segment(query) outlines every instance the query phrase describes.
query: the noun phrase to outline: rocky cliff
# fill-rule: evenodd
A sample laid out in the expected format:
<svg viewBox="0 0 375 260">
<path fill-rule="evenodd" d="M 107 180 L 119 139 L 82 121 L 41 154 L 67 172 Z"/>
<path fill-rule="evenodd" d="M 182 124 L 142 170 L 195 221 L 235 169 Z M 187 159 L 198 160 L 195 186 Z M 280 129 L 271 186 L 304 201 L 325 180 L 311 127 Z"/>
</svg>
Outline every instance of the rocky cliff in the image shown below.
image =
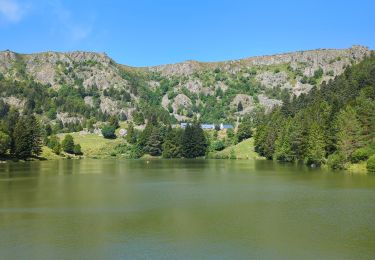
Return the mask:
<svg viewBox="0 0 375 260">
<path fill-rule="evenodd" d="M 141 113 L 147 106 L 159 107 L 163 109 L 173 117 L 180 120 L 187 120 L 195 115 L 200 116 L 207 120 L 224 120 L 229 117 L 234 118 L 252 111 L 256 108 L 264 108 L 269 111 L 273 106 L 281 104 L 281 99 L 287 92 L 290 96 L 309 92 L 311 88 L 331 79 L 343 72 L 346 67 L 358 62 L 371 53 L 368 48 L 361 46 L 353 46 L 347 49 L 322 49 L 248 58 L 237 60 L 212 63 L 192 61 L 152 67 L 134 68 L 118 64 L 104 53 L 82 52 L 69 52 L 65 53 L 51 52 L 32 54 L 19 54 L 9 51 L 0 52 L 0 79 L 5 80 L 10 80 L 22 82 L 34 82 L 41 84 L 58 92 L 61 87 L 69 86 L 81 90 L 83 103 L 90 109 L 96 109 L 105 114 L 117 114 L 122 113 L 127 118 L 131 119 L 135 110 Z M 13 93 L 3 89 L 1 95 L 2 101 L 12 106 L 22 107 L 26 105 L 29 97 L 19 93 Z M 73 116 L 71 111 L 67 111 L 62 106 L 56 105 L 56 112 L 62 122 L 65 118 Z M 81 112 L 74 112 L 78 118 L 85 117 Z"/>
</svg>

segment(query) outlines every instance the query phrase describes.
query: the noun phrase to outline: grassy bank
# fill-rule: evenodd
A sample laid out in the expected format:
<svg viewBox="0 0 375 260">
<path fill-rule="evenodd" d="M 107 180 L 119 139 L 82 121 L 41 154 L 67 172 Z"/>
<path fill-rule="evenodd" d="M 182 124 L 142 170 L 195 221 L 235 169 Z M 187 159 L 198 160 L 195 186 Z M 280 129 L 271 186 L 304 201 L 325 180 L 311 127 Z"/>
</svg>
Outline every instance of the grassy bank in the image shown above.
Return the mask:
<svg viewBox="0 0 375 260">
<path fill-rule="evenodd" d="M 221 151 L 217 152 L 213 152 L 209 154 L 210 159 L 211 158 L 224 159 L 263 159 L 262 157 L 257 154 L 254 150 L 254 140 L 255 139 L 252 138 L 245 140 L 235 145 L 228 147 Z"/>
</svg>

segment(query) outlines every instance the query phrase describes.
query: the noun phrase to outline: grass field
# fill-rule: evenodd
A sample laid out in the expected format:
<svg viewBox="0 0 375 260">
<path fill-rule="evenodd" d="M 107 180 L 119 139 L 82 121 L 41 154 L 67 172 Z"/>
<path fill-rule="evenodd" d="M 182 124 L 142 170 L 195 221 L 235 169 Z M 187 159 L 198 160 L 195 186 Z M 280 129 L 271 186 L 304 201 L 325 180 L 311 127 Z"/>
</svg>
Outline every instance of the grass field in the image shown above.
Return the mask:
<svg viewBox="0 0 375 260">
<path fill-rule="evenodd" d="M 241 142 L 236 145 L 228 147 L 221 151 L 213 153 L 211 156 L 213 156 L 213 158 L 230 158 L 232 154 L 237 159 L 262 159 L 254 150 L 254 140 L 255 139 L 251 138 Z"/>
<path fill-rule="evenodd" d="M 114 147 L 119 144 L 124 142 L 123 138 L 111 139 L 106 139 L 103 137 L 96 134 L 88 134 L 82 135 L 78 133 L 69 133 L 73 136 L 75 144 L 81 144 L 81 149 L 85 157 L 107 157 L 111 156 L 111 152 L 112 152 Z M 65 134 L 61 134 L 57 136 L 59 136 L 60 140 L 64 139 Z"/>
</svg>

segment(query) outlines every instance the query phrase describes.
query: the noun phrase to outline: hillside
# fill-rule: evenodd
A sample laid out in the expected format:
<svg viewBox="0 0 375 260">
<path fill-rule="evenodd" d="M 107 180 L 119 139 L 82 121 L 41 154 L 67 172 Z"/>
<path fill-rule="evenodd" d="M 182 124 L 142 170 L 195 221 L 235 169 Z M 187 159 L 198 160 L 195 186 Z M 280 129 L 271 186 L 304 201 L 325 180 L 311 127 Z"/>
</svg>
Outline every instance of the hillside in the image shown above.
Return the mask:
<svg viewBox="0 0 375 260">
<path fill-rule="evenodd" d="M 239 60 L 208 63 L 189 61 L 175 64 L 141 68 L 136 68 L 118 64 L 104 53 L 80 52 L 70 52 L 66 53 L 50 52 L 31 54 L 20 54 L 9 51 L 0 52 L 0 99 L 10 107 L 14 107 L 23 113 L 33 113 L 39 115 L 41 119 L 52 124 L 57 129 L 77 130 L 81 128 L 90 127 L 97 121 L 106 121 L 110 115 L 118 116 L 120 120 L 132 120 L 139 126 L 152 114 L 156 114 L 161 121 L 173 122 L 190 120 L 195 116 L 200 117 L 203 121 L 216 123 L 223 122 L 234 122 L 238 116 L 260 109 L 268 111 L 293 95 L 299 96 L 308 92 L 323 81 L 327 82 L 343 72 L 346 67 L 357 63 L 370 54 L 368 47 L 354 46 L 348 49 L 323 49 L 249 58 Z"/>
<path fill-rule="evenodd" d="M 304 162 L 308 165 L 313 167 L 326 164 L 334 169 L 353 169 L 350 163 L 361 163 L 367 160 L 367 169 L 375 172 L 375 132 L 375 56 L 371 55 L 360 63 L 346 69 L 344 73 L 328 83 L 322 83 L 318 89 L 314 89 L 307 95 L 296 98 L 287 102 L 267 115 L 263 116 L 256 124 L 255 149 L 259 154 L 268 158 L 286 162 Z"/>
</svg>

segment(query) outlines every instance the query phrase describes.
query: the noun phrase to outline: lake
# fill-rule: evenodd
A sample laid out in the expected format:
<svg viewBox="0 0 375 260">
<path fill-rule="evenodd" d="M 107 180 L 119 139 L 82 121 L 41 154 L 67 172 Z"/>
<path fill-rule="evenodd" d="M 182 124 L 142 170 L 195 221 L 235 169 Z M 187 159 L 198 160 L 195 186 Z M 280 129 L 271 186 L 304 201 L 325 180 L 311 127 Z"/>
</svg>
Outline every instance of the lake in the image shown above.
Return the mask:
<svg viewBox="0 0 375 260">
<path fill-rule="evenodd" d="M 149 162 L 142 160 L 94 160 L 86 159 L 0 164 L 0 259 L 163 259 L 371 259 L 375 259 L 375 175 L 350 175 L 346 173 L 263 161 L 209 160 L 153 160 Z"/>
</svg>

